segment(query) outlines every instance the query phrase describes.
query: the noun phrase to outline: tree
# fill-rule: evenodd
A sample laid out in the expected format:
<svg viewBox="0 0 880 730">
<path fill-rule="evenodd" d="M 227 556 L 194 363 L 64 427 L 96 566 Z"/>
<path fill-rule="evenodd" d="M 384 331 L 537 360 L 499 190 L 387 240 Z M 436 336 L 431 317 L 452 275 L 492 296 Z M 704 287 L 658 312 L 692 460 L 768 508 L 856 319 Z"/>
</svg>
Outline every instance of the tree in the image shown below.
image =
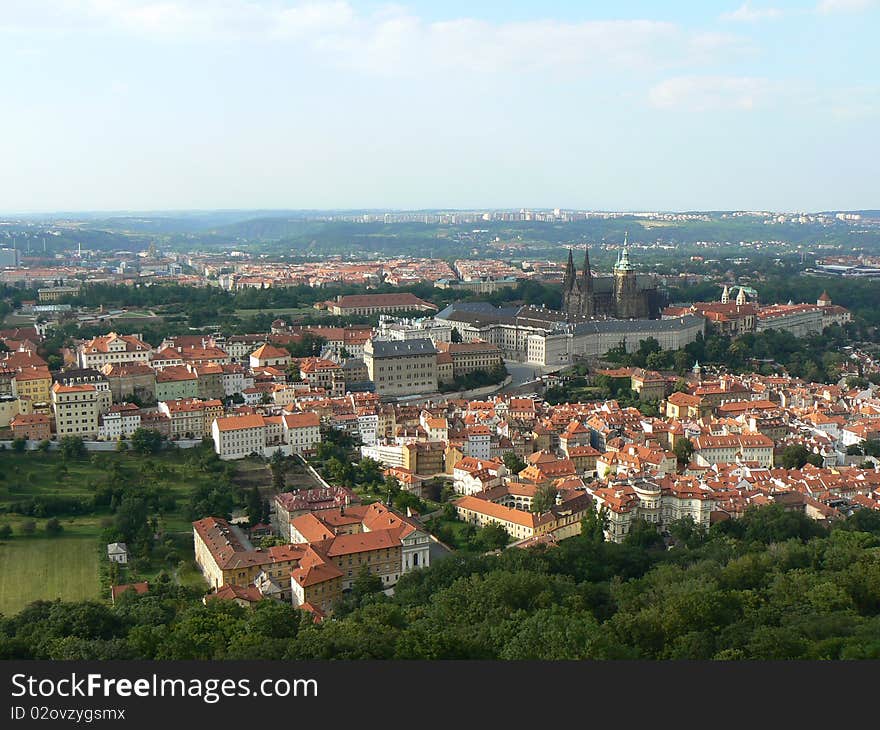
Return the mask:
<svg viewBox="0 0 880 730">
<path fill-rule="evenodd" d="M 594 509 L 589 509 L 581 521 L 581 538 L 589 544 L 599 544 L 605 542 L 605 532 L 608 528 L 609 516 L 606 508 L 603 504 L 598 510 Z"/>
<path fill-rule="evenodd" d="M 59 535 L 63 531 L 63 527 L 57 518 L 53 517 L 48 520 L 45 525 L 45 530 L 48 535 L 53 537 Z"/>
<path fill-rule="evenodd" d="M 453 327 L 451 334 L 451 343 L 462 343 L 462 335 L 456 327 Z"/>
<path fill-rule="evenodd" d="M 121 438 L 117 442 L 116 447 L 116 451 L 121 453 L 127 451 L 129 448 L 128 442 Z"/>
<path fill-rule="evenodd" d="M 12 529 L 11 525 L 5 524 L 0 527 L 0 539 L 6 539 L 11 537 L 13 533 L 13 529 Z"/>
<path fill-rule="evenodd" d="M 164 436 L 157 431 L 151 429 L 139 428 L 133 432 L 131 439 L 131 447 L 134 452 L 141 454 L 156 454 L 162 449 L 164 441 Z"/>
<path fill-rule="evenodd" d="M 686 350 L 680 349 L 673 354 L 673 367 L 678 374 L 683 375 L 691 366 L 691 359 Z"/>
<path fill-rule="evenodd" d="M 23 535 L 33 535 L 36 530 L 36 522 L 33 520 L 27 520 L 21 524 L 21 530 Z"/>
<path fill-rule="evenodd" d="M 27 444 L 27 439 L 22 437 L 18 437 L 14 439 L 13 438 L 12 447 L 15 452 L 20 454 L 24 452 L 26 448 Z"/>
<path fill-rule="evenodd" d="M 673 451 L 680 466 L 684 466 L 688 464 L 694 452 L 694 445 L 688 438 L 682 437 L 676 441 L 673 447 Z"/>
<path fill-rule="evenodd" d="M 72 459 L 82 457 L 86 455 L 86 450 L 83 439 L 79 436 L 64 436 L 59 443 L 59 451 L 64 459 Z"/>
<path fill-rule="evenodd" d="M 554 506 L 558 493 L 558 489 L 551 484 L 547 484 L 539 487 L 536 491 L 535 495 L 532 500 L 531 507 L 531 512 L 538 514 L 542 514 L 548 511 Z"/>
<path fill-rule="evenodd" d="M 376 574 L 372 573 L 368 565 L 362 565 L 352 583 L 352 595 L 358 602 L 368 595 L 374 593 L 381 591 L 383 587 L 381 578 Z"/>
<path fill-rule="evenodd" d="M 657 529 L 656 525 L 643 519 L 636 519 L 631 522 L 629 530 L 624 540 L 624 544 L 644 550 L 656 549 L 663 546 L 663 538 Z"/>
<path fill-rule="evenodd" d="M 49 451 L 51 444 L 50 439 L 42 439 L 38 444 L 36 449 L 40 452 L 45 453 Z"/>
<path fill-rule="evenodd" d="M 525 469 L 527 465 L 523 459 L 519 457 L 514 451 L 508 451 L 503 454 L 503 461 L 510 474 L 514 475 Z"/>
<path fill-rule="evenodd" d="M 384 489 L 388 496 L 389 502 L 393 502 L 394 499 L 401 490 L 401 486 L 399 480 L 391 474 L 388 474 L 385 478 L 384 485 Z"/>
<path fill-rule="evenodd" d="M 286 481 L 285 476 L 288 464 L 284 454 L 280 449 L 274 451 L 269 461 L 270 468 L 272 475 L 273 487 L 278 491 L 282 491 L 286 485 Z"/>
<path fill-rule="evenodd" d="M 783 451 L 781 457 L 781 465 L 787 469 L 801 469 L 807 462 L 810 452 L 803 444 L 789 444 Z"/>
<path fill-rule="evenodd" d="M 356 478 L 359 483 L 363 485 L 375 485 L 383 482 L 383 466 L 380 462 L 368 457 L 362 457 L 357 464 L 357 474 Z"/>
<path fill-rule="evenodd" d="M 122 541 L 131 543 L 149 536 L 148 511 L 148 505 L 143 497 L 130 495 L 123 498 L 115 514 L 114 525 L 120 536 Z"/>
<path fill-rule="evenodd" d="M 690 514 L 671 523 L 668 529 L 670 534 L 678 544 L 690 548 L 694 548 L 700 545 L 706 537 L 705 531 L 701 525 L 697 525 L 693 518 Z"/>
<path fill-rule="evenodd" d="M 510 540 L 510 535 L 503 526 L 496 522 L 490 522 L 478 530 L 474 536 L 472 542 L 476 549 L 485 551 L 489 551 L 506 547 Z"/>
<path fill-rule="evenodd" d="M 253 486 L 248 495 L 247 511 L 250 523 L 252 526 L 258 523 L 261 518 L 263 505 L 258 486 Z"/>
</svg>

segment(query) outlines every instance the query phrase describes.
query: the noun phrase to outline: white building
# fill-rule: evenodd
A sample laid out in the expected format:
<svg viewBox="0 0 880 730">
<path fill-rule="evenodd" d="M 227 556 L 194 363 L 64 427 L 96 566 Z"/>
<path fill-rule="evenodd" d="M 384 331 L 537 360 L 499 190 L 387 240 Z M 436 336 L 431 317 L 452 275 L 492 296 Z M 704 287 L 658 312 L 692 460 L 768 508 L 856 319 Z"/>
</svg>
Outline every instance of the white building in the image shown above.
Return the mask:
<svg viewBox="0 0 880 730">
<path fill-rule="evenodd" d="M 91 384 L 83 384 L 66 386 L 56 382 L 51 389 L 53 411 L 55 416 L 56 428 L 56 435 L 60 439 L 66 436 L 79 436 L 85 439 L 93 439 L 98 437 L 100 415 L 102 399 L 95 386 Z"/>
<path fill-rule="evenodd" d="M 284 438 L 285 443 L 289 445 L 294 453 L 303 454 L 312 453 L 321 442 L 320 423 L 320 416 L 314 412 L 304 412 L 300 413 L 284 414 L 282 419 Z"/>
<path fill-rule="evenodd" d="M 108 412 L 99 417 L 99 423 L 98 438 L 105 440 L 116 440 L 130 437 L 141 425 L 141 416 L 139 407 L 130 403 L 112 405 Z"/>
<path fill-rule="evenodd" d="M 266 424 L 262 415 L 255 415 L 229 416 L 215 419 L 212 424 L 212 434 L 216 452 L 220 458 L 225 460 L 243 458 L 253 453 L 263 456 L 266 444 Z"/>
<path fill-rule="evenodd" d="M 113 364 L 127 362 L 136 362 L 148 364 L 151 347 L 135 335 L 119 335 L 112 331 L 109 335 L 95 337 L 79 346 L 78 351 L 78 359 L 81 367 L 99 369 L 109 363 Z"/>
<path fill-rule="evenodd" d="M 380 339 L 401 341 L 415 339 L 429 338 L 435 342 L 451 342 L 453 326 L 447 322 L 430 318 L 423 318 L 415 319 L 394 317 L 390 315 L 380 315 L 378 325 L 376 338 Z"/>
<path fill-rule="evenodd" d="M 358 429 L 362 445 L 372 446 L 377 443 L 378 435 L 378 414 L 372 413 L 358 414 Z"/>
</svg>

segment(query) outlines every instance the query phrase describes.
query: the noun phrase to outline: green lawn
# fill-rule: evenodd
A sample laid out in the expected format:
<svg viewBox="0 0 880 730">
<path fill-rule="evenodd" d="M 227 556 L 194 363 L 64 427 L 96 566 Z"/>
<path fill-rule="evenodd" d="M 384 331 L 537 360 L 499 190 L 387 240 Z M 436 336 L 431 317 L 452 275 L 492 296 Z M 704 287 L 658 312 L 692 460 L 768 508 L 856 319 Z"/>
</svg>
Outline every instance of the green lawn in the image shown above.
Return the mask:
<svg viewBox="0 0 880 730">
<path fill-rule="evenodd" d="M 13 537 L 0 544 L 0 613 L 16 612 L 33 600 L 60 597 L 66 599 L 96 598 L 99 590 L 99 557 L 104 547 L 103 532 L 114 523 L 110 506 L 103 505 L 84 514 L 58 514 L 63 533 L 57 538 L 45 538 L 46 516 L 35 518 L 14 512 L 15 505 L 31 498 L 58 497 L 91 498 L 98 487 L 112 478 L 131 484 L 136 492 L 139 486 L 164 488 L 177 504 L 163 513 L 159 521 L 165 532 L 177 542 L 181 559 L 192 559 L 192 525 L 186 512 L 191 493 L 200 484 L 212 484 L 216 477 L 187 462 L 191 452 L 167 451 L 155 456 L 142 456 L 131 453 L 101 452 L 78 459 L 64 460 L 58 452 L 29 452 L 21 454 L 0 450 L 0 525 L 9 525 L 13 531 Z M 182 584 L 194 587 L 204 585 L 197 571 L 186 568 L 176 576 Z M 168 565 L 142 565 L 145 577 L 152 578 Z M 36 525 L 32 536 L 25 535 L 24 527 L 29 521 Z"/>
<path fill-rule="evenodd" d="M 239 309 L 235 310 L 235 315 L 241 318 L 250 317 L 267 312 L 271 312 L 277 316 L 292 315 L 300 315 L 304 316 L 308 315 L 317 316 L 328 316 L 327 310 L 319 310 L 312 307 L 284 308 L 269 307 L 264 309 Z"/>
<path fill-rule="evenodd" d="M 0 543 L 0 613 L 7 615 L 15 614 L 29 603 L 36 600 L 60 598 L 66 600 L 95 599 L 99 597 L 99 554 L 95 540 L 85 537 L 63 536 L 57 538 L 17 537 Z"/>
</svg>

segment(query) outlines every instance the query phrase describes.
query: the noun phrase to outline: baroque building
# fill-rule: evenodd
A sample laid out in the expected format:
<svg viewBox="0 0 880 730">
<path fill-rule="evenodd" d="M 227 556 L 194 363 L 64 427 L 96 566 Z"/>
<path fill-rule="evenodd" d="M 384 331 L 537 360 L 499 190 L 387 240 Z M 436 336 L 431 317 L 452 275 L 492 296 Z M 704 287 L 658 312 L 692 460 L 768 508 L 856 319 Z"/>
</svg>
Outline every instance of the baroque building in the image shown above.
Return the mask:
<svg viewBox="0 0 880 730">
<path fill-rule="evenodd" d="M 575 269 L 571 249 L 563 282 L 563 311 L 569 320 L 597 317 L 624 319 L 643 319 L 654 318 L 659 315 L 660 305 L 656 284 L 651 276 L 638 276 L 630 260 L 625 237 L 623 250 L 619 255 L 611 276 L 592 276 L 589 258 L 589 247 L 585 252 L 583 270 L 578 274 Z"/>
</svg>

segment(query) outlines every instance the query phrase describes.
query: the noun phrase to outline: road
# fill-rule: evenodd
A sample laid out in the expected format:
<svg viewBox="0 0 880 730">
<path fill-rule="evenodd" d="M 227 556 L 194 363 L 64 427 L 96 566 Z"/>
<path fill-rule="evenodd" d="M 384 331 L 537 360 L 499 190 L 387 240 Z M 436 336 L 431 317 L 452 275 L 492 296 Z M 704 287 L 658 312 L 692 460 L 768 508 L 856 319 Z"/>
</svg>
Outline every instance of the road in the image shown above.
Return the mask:
<svg viewBox="0 0 880 730">
<path fill-rule="evenodd" d="M 535 379 L 542 375 L 547 369 L 537 365 L 509 360 L 505 360 L 505 365 L 511 377 L 511 382 L 498 392 L 502 393 L 515 394 L 541 393 L 543 390 L 543 384 Z"/>
</svg>

